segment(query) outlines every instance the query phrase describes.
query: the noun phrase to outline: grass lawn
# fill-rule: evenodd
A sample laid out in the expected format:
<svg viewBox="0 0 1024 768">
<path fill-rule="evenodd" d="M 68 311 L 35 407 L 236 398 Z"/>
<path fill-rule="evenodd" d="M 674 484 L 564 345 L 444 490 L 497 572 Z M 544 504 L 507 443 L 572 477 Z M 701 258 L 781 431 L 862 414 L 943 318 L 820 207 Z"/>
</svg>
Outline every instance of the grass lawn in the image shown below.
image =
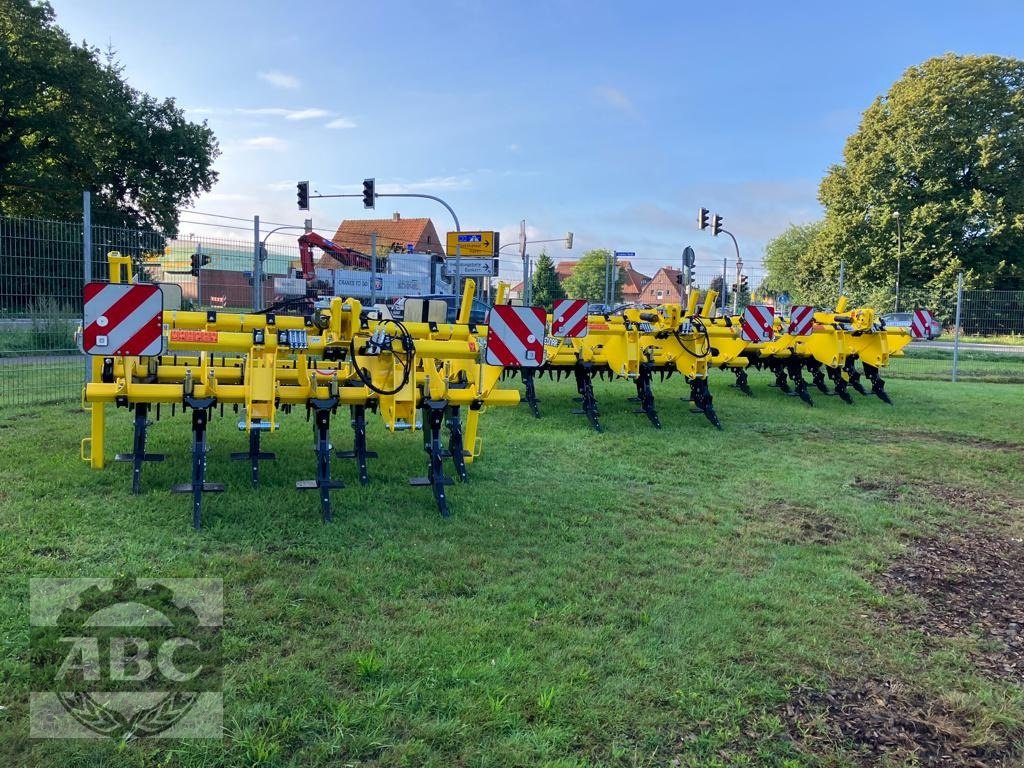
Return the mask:
<svg viewBox="0 0 1024 768">
<path fill-rule="evenodd" d="M 960 350 L 958 364 L 958 380 L 963 381 L 976 381 L 998 383 L 1024 383 L 1024 346 L 1019 353 L 992 352 L 977 350 Z M 950 381 L 953 359 L 953 351 L 917 347 L 911 343 L 902 357 L 892 358 L 882 377 L 904 377 Z"/>
<path fill-rule="evenodd" d="M 308 426 L 298 412 L 283 416 L 284 430 L 264 443 L 279 459 L 263 466 L 261 489 L 249 489 L 247 464 L 227 460 L 245 441 L 230 417 L 212 424 L 208 480 L 228 483 L 228 493 L 207 496 L 204 529 L 191 530 L 188 498 L 166 492 L 189 475 L 188 421 L 180 416 L 154 426 L 149 450 L 168 453 L 167 462 L 145 466 L 143 495 L 131 497 L 128 464 L 93 472 L 77 456 L 88 418 L 71 405 L 5 409 L 0 428 L 0 765 L 21 766 L 472 766 L 861 765 L 854 737 L 824 738 L 816 720 L 793 715 L 793 703 L 813 693 L 895 681 L 923 713 L 940 712 L 962 747 L 1012 760 L 1024 730 L 1024 697 L 1019 682 L 986 674 L 972 661 L 992 640 L 969 634 L 936 640 L 895 618 L 925 610 L 920 599 L 882 589 L 880 575 L 914 549 L 915 538 L 1024 522 L 1024 387 L 896 380 L 887 385 L 896 406 L 860 396 L 852 407 L 814 392 L 814 408 L 769 389 L 766 375 L 752 373 L 753 399 L 727 386 L 731 375 L 717 374 L 711 384 L 724 432 L 688 411 L 679 377 L 654 386 L 664 430 L 632 412 L 629 385 L 596 383 L 606 433 L 594 434 L 572 409 L 572 383 L 538 382 L 544 419 L 534 420 L 525 407 L 487 412 L 483 420 L 484 455 L 470 467 L 470 483 L 451 488 L 452 518 L 439 519 L 428 489 L 407 487 L 405 478 L 425 471 L 419 434 L 388 435 L 373 421 L 371 486 L 360 487 L 351 461 L 334 460 L 348 487 L 334 492 L 335 523 L 321 524 L 315 495 L 295 492 L 293 481 L 314 476 Z M 225 581 L 224 739 L 188 742 L 41 741 L 28 739 L 28 577 L 110 576 L 122 573 L 166 577 L 217 576 Z M 112 416 L 107 454 L 130 446 L 130 414 Z M 349 447 L 347 421 L 337 419 L 334 443 Z"/>
</svg>

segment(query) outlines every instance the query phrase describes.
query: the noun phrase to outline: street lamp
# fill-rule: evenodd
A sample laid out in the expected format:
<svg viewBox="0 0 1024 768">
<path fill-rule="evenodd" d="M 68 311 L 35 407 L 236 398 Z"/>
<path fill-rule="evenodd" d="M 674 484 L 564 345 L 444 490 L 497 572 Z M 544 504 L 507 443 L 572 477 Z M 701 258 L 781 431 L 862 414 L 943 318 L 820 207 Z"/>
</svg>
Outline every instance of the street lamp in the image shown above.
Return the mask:
<svg viewBox="0 0 1024 768">
<path fill-rule="evenodd" d="M 902 240 L 900 216 L 899 211 L 895 211 L 893 215 L 896 221 L 898 241 L 898 248 L 895 283 L 895 302 L 894 311 L 898 313 L 899 309 L 900 277 L 902 250 Z"/>
<path fill-rule="evenodd" d="M 740 289 L 742 271 L 744 263 L 741 258 L 737 255 L 736 270 L 736 282 L 734 287 L 733 302 L 733 313 L 734 315 L 738 313 L 738 301 Z"/>
<path fill-rule="evenodd" d="M 521 223 L 521 231 L 519 240 L 504 245 L 499 248 L 499 252 L 509 247 L 519 247 L 523 266 L 523 300 L 528 303 L 531 295 L 531 272 L 529 260 L 526 251 L 526 246 L 530 244 L 560 242 L 564 242 L 564 248 L 571 251 L 573 244 L 573 232 L 568 232 L 565 238 L 542 239 L 530 241 L 526 239 L 525 219 Z"/>
</svg>

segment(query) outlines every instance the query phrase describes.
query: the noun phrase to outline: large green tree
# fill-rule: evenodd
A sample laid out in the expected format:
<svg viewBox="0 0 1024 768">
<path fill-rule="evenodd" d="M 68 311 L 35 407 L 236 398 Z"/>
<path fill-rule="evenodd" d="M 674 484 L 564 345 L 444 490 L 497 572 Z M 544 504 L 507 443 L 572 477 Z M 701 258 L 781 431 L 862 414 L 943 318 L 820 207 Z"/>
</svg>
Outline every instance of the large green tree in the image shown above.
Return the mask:
<svg viewBox="0 0 1024 768">
<path fill-rule="evenodd" d="M 605 298 L 608 265 L 612 258 L 612 252 L 606 249 L 596 249 L 585 252 L 574 268 L 572 274 L 564 280 L 563 285 L 566 295 L 571 298 L 586 299 L 591 302 L 604 302 Z M 620 268 L 613 295 L 613 302 L 620 301 L 625 274 Z"/>
<path fill-rule="evenodd" d="M 102 57 L 96 48 L 74 44 L 56 22 L 50 4 L 19 0 L 0 0 L 0 213 L 64 219 L 81 218 L 81 190 L 94 191 L 94 221 L 102 224 L 151 227 L 174 233 L 178 211 L 201 191 L 208 191 L 218 177 L 211 166 L 218 153 L 216 140 L 207 125 L 189 122 L 172 99 L 159 100 L 127 85 L 112 57 Z"/>
<path fill-rule="evenodd" d="M 803 263 L 798 280 L 807 300 L 831 300 L 840 259 L 847 261 L 847 281 L 856 299 L 891 309 L 893 304 L 898 246 L 897 215 L 902 233 L 901 306 L 950 304 L 957 272 L 963 269 L 968 286 L 1003 288 L 1024 287 L 1024 61 L 996 56 L 961 56 L 949 54 L 911 68 L 864 112 L 859 129 L 846 141 L 843 164 L 832 167 L 820 186 L 819 196 L 826 212 L 824 226 Z"/>
<path fill-rule="evenodd" d="M 767 274 L 758 289 L 758 293 L 766 293 L 774 295 L 789 294 L 793 301 L 800 301 L 801 274 L 805 267 L 806 256 L 810 253 L 814 241 L 821 231 L 823 225 L 819 222 L 801 225 L 792 225 L 781 234 L 769 242 L 765 248 L 763 264 Z"/>
<path fill-rule="evenodd" d="M 538 259 L 532 275 L 532 303 L 537 306 L 550 307 L 555 300 L 565 298 L 566 295 L 556 273 L 554 263 L 546 252 L 542 252 Z"/>
</svg>

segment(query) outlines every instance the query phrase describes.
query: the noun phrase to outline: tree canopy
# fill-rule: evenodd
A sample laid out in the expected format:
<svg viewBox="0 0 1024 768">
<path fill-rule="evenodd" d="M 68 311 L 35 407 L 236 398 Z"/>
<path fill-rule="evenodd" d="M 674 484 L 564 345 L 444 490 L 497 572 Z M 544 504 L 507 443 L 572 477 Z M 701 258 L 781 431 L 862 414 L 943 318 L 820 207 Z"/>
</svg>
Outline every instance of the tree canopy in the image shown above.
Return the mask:
<svg viewBox="0 0 1024 768">
<path fill-rule="evenodd" d="M 805 267 L 805 260 L 810 251 L 814 241 L 821 231 L 822 227 L 821 222 L 802 225 L 792 225 L 767 244 L 763 261 L 763 265 L 766 271 L 766 277 L 758 288 L 759 293 L 764 292 L 775 295 L 786 293 L 795 299 L 800 295 L 802 271 Z"/>
<path fill-rule="evenodd" d="M 532 303 L 537 306 L 550 307 L 555 300 L 565 298 L 566 294 L 557 276 L 553 262 L 546 252 L 542 252 L 533 271 L 532 280 Z"/>
<path fill-rule="evenodd" d="M 170 233 L 176 229 L 178 211 L 202 191 L 209 191 L 218 176 L 211 166 L 219 153 L 214 135 L 207 125 L 189 122 L 172 99 L 159 100 L 128 86 L 112 56 L 102 58 L 97 48 L 74 44 L 56 22 L 50 4 L 18 0 L 0 0 L 0 213 L 67 219 L 80 217 L 82 189 L 94 191 L 95 222 L 112 225 L 154 227 Z"/>
<path fill-rule="evenodd" d="M 846 142 L 843 164 L 832 167 L 820 185 L 819 196 L 826 213 L 822 228 L 799 267 L 797 280 L 809 300 L 827 301 L 834 295 L 839 261 L 846 260 L 847 283 L 861 294 L 857 298 L 883 307 L 892 304 L 898 246 L 897 216 L 902 243 L 900 305 L 934 305 L 954 292 L 955 274 L 962 269 L 969 287 L 1020 288 L 1024 285 L 1024 61 L 996 56 L 963 56 L 948 54 L 912 67 L 864 112 L 859 128 Z"/>
<path fill-rule="evenodd" d="M 612 258 L 612 252 L 606 249 L 596 249 L 585 252 L 574 268 L 572 274 L 564 280 L 563 284 L 566 295 L 571 298 L 586 299 L 591 302 L 604 302 L 607 277 L 607 265 Z M 612 299 L 613 303 L 620 300 L 625 276 L 621 267 Z"/>
</svg>

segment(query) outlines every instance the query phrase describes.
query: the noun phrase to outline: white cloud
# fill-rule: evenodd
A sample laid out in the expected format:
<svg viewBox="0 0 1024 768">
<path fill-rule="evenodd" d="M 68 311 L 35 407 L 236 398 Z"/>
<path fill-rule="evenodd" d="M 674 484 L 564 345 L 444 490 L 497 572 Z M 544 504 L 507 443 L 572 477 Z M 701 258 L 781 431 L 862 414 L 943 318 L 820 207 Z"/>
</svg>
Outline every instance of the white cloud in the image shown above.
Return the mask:
<svg viewBox="0 0 1024 768">
<path fill-rule="evenodd" d="M 284 117 L 287 120 L 295 121 L 326 117 L 332 114 L 327 110 L 320 108 L 290 109 L 274 107 L 266 107 L 264 108 L 239 108 L 234 111 L 240 114 L 255 115 L 267 115 Z"/>
<path fill-rule="evenodd" d="M 350 129 L 356 127 L 356 123 L 348 118 L 340 117 L 334 119 L 327 123 L 325 127 L 331 129 Z"/>
<path fill-rule="evenodd" d="M 272 136 L 262 136 L 246 139 L 241 141 L 239 146 L 249 149 L 264 149 L 276 151 L 282 151 L 288 148 L 288 143 L 280 138 Z"/>
<path fill-rule="evenodd" d="M 286 74 L 279 71 L 270 71 L 268 72 L 260 72 L 257 77 L 275 87 L 292 90 L 297 89 L 302 85 L 299 79 L 291 75 Z"/>
<path fill-rule="evenodd" d="M 635 108 L 632 102 L 629 98 L 621 89 L 611 86 L 605 85 L 594 87 L 594 93 L 604 101 L 609 106 L 624 112 L 631 114 L 635 114 Z"/>
</svg>

